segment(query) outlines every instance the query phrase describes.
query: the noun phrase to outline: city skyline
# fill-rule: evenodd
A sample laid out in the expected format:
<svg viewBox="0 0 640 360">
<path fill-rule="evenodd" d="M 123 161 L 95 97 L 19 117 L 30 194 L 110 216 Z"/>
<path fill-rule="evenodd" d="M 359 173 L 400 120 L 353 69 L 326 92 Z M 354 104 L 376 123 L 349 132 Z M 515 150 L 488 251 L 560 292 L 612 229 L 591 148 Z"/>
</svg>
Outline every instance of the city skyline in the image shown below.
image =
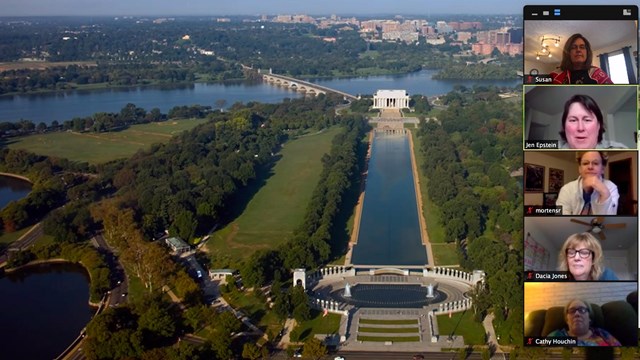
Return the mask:
<svg viewBox="0 0 640 360">
<path fill-rule="evenodd" d="M 381 1 L 353 0 L 349 1 L 329 0 L 322 2 L 302 2 L 294 0 L 240 0 L 233 2 L 214 3 L 207 0 L 194 0 L 189 2 L 187 7 L 184 3 L 162 0 L 158 1 L 146 0 L 135 1 L 117 0 L 107 2 L 95 0 L 61 0 L 53 2 L 49 0 L 3 0 L 3 16 L 151 16 L 170 16 L 203 15 L 207 16 L 292 14 L 327 15 L 334 14 L 347 16 L 352 15 L 370 16 L 375 15 L 402 15 L 425 16 L 441 14 L 520 14 L 524 5 L 549 4 L 549 1 L 523 1 L 508 3 L 497 0 L 487 0 L 480 2 L 471 2 L 464 0 L 453 0 L 446 2 L 427 3 L 423 0 L 402 0 L 394 2 Z M 579 1 L 564 1 L 563 5 L 593 5 L 602 4 L 602 1 L 587 0 Z M 636 4 L 627 0 L 618 5 Z"/>
</svg>

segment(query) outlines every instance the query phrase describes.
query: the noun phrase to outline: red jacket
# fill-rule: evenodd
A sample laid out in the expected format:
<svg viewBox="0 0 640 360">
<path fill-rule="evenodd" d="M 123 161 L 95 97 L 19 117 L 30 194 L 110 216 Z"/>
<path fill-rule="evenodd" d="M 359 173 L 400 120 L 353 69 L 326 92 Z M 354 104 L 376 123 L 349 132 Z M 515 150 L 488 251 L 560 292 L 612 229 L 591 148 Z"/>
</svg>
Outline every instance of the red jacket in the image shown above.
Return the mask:
<svg viewBox="0 0 640 360">
<path fill-rule="evenodd" d="M 597 67 L 593 66 L 588 70 L 589 77 L 597 82 L 597 84 L 614 84 L 609 77 L 604 71 Z M 552 76 L 554 84 L 571 84 L 570 74 L 569 70 L 559 72 L 552 72 L 550 75 Z"/>
</svg>

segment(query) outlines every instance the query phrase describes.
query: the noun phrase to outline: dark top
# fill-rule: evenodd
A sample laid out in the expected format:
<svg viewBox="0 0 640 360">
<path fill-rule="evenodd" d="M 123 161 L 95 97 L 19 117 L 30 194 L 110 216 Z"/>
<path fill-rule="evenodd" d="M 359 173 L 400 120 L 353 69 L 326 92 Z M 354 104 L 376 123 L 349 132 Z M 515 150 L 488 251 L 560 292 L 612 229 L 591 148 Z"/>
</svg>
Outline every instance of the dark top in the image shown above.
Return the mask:
<svg viewBox="0 0 640 360">
<path fill-rule="evenodd" d="M 597 81 L 593 79 L 589 76 L 588 70 L 584 69 L 586 70 L 574 70 L 570 72 L 570 77 L 572 85 L 573 84 L 597 84 Z"/>
</svg>

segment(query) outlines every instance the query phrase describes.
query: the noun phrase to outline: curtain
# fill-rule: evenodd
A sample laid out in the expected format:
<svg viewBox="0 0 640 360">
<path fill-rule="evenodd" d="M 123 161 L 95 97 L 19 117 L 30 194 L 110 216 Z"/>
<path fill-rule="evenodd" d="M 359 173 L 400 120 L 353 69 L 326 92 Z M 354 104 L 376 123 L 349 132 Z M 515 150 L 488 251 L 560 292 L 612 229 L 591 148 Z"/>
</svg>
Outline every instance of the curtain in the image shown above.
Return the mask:
<svg viewBox="0 0 640 360">
<path fill-rule="evenodd" d="M 634 71 L 633 62 L 630 51 L 631 46 L 627 46 L 622 49 L 624 56 L 627 73 L 629 81 L 629 84 L 636 84 L 637 82 Z"/>
<path fill-rule="evenodd" d="M 604 53 L 599 55 L 600 64 L 600 68 L 606 73 L 609 74 L 608 67 L 608 53 Z"/>
</svg>

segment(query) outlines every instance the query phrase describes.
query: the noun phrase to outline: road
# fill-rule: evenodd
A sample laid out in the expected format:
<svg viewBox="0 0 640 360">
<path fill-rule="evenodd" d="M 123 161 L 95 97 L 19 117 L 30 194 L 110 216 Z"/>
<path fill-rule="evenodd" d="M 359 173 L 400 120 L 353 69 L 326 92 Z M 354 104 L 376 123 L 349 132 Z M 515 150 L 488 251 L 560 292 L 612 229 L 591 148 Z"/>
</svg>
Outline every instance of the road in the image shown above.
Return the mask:
<svg viewBox="0 0 640 360">
<path fill-rule="evenodd" d="M 128 278 L 121 263 L 116 255 L 114 255 L 112 249 L 107 243 L 102 234 L 97 234 L 92 240 L 93 243 L 104 256 L 113 278 L 116 283 L 114 288 L 110 290 L 111 295 L 107 306 L 113 307 L 126 302 L 128 299 Z"/>
<path fill-rule="evenodd" d="M 101 234 L 98 234 L 91 239 L 91 242 L 104 257 L 112 275 L 112 279 L 116 282 L 114 287 L 109 292 L 104 309 L 107 307 L 115 307 L 128 301 L 128 278 L 121 263 Z M 84 340 L 82 337 L 77 343 L 67 354 L 63 356 L 63 359 L 68 360 L 81 360 L 86 358 L 82 351 Z"/>
<path fill-rule="evenodd" d="M 340 352 L 332 353 L 322 358 L 322 360 L 332 360 L 337 356 L 342 356 L 346 360 L 369 360 L 373 359 L 380 360 L 412 360 L 414 355 L 419 354 L 423 355 L 425 359 L 444 360 L 455 360 L 459 359 L 457 352 L 423 352 L 421 353 L 393 352 Z M 272 354 L 271 359 L 292 359 L 283 351 L 273 354 Z M 465 359 L 471 359 L 473 360 L 482 358 L 480 353 L 472 353 Z M 494 356 L 492 359 L 498 360 L 499 359 L 503 359 L 502 356 L 498 357 Z"/>
<path fill-rule="evenodd" d="M 0 256 L 0 265 L 8 261 L 8 253 L 11 251 L 23 250 L 29 247 L 35 243 L 40 237 L 44 235 L 44 232 L 42 223 L 37 223 L 26 233 L 18 240 L 12 243 Z"/>
</svg>

